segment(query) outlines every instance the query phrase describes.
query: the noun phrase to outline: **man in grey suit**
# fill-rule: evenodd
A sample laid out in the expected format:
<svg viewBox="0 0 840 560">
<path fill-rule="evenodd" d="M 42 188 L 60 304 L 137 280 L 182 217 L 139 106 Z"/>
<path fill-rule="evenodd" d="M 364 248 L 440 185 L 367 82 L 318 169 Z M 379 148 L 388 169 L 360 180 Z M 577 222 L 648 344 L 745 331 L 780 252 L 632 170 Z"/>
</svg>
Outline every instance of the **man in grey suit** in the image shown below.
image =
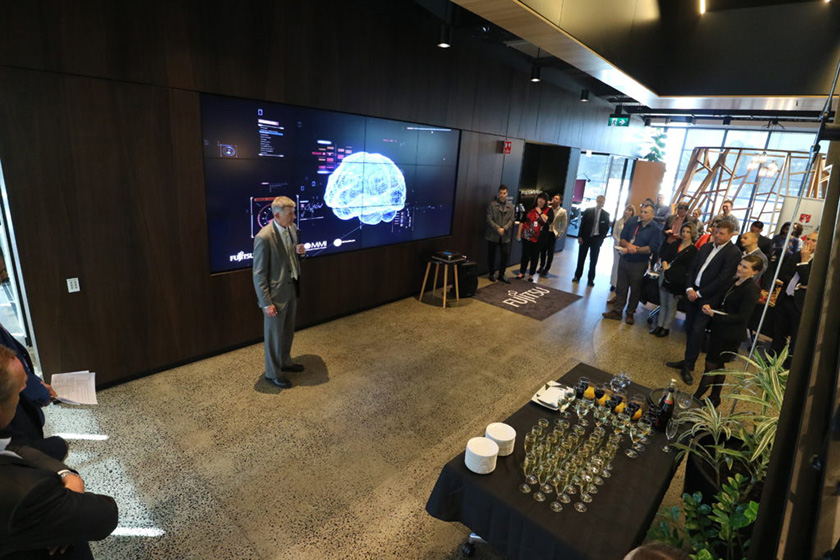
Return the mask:
<svg viewBox="0 0 840 560">
<path fill-rule="evenodd" d="M 265 379 L 282 388 L 290 388 L 293 384 L 283 373 L 303 371 L 304 367 L 293 362 L 290 355 L 294 332 L 300 274 L 300 255 L 305 254 L 305 247 L 299 241 L 298 231 L 295 225 L 295 202 L 282 195 L 272 202 L 273 221 L 261 229 L 254 239 L 253 262 L 253 280 L 259 305 L 264 313 Z"/>
</svg>

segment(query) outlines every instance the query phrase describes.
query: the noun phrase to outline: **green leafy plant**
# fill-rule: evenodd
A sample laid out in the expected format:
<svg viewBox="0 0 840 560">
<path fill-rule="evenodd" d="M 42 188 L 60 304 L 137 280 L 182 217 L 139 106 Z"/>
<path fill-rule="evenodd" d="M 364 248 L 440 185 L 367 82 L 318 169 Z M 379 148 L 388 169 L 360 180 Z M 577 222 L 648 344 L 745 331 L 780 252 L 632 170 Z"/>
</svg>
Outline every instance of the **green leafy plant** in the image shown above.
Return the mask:
<svg viewBox="0 0 840 560">
<path fill-rule="evenodd" d="M 642 158 L 648 161 L 661 162 L 665 160 L 665 151 L 667 135 L 667 131 L 662 128 L 658 128 L 651 132 L 650 139 L 651 145 L 647 154 Z"/>
<path fill-rule="evenodd" d="M 745 495 L 765 479 L 776 433 L 789 371 L 783 366 L 789 352 L 786 347 L 778 356 L 756 356 L 753 360 L 743 356 L 737 356 L 747 366 L 743 369 L 729 369 L 711 372 L 706 375 L 724 374 L 735 382 L 725 384 L 733 389 L 723 397 L 738 402 L 751 404 L 755 410 L 735 411 L 735 404 L 727 415 L 717 410 L 708 399 L 703 407 L 684 412 L 679 418 L 680 424 L 690 424 L 690 428 L 682 433 L 674 446 L 679 449 L 678 458 L 686 454 L 693 454 L 709 466 L 715 476 L 716 486 L 720 487 L 727 474 L 736 469 L 749 474 L 748 484 L 744 486 Z M 700 444 L 697 436 L 709 436 L 709 443 Z"/>
<path fill-rule="evenodd" d="M 744 530 L 756 520 L 758 505 L 755 501 L 744 502 L 741 497 L 749 479 L 738 473 L 734 477 L 729 477 L 715 496 L 711 504 L 704 503 L 701 493 L 683 494 L 684 525 L 680 525 L 680 508 L 676 506 L 663 508 L 658 515 L 661 519 L 659 523 L 654 525 L 648 533 L 648 539 L 665 542 L 680 549 L 688 547 L 692 554 L 692 558 L 699 560 L 735 560 L 739 558 L 745 558 L 749 547 L 749 539 L 744 537 Z"/>
</svg>

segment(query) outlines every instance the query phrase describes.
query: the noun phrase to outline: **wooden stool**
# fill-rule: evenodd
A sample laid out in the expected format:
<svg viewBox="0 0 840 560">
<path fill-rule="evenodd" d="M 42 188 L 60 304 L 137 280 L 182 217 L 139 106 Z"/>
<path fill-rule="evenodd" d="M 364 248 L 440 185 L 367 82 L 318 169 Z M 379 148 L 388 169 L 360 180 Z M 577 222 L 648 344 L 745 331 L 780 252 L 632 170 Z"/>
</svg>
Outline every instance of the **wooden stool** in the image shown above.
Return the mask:
<svg viewBox="0 0 840 560">
<path fill-rule="evenodd" d="M 436 265 L 432 289 L 432 294 L 437 288 L 437 282 L 439 269 L 442 264 L 444 268 L 442 292 L 443 309 L 446 307 L 446 288 L 448 284 L 448 268 L 451 266 L 453 270 L 456 302 L 459 302 L 459 293 L 458 270 L 457 265 L 461 263 L 463 259 L 456 262 L 447 262 L 434 259 L 428 259 L 420 295 L 418 301 L 422 301 L 430 271 L 432 264 Z"/>
</svg>

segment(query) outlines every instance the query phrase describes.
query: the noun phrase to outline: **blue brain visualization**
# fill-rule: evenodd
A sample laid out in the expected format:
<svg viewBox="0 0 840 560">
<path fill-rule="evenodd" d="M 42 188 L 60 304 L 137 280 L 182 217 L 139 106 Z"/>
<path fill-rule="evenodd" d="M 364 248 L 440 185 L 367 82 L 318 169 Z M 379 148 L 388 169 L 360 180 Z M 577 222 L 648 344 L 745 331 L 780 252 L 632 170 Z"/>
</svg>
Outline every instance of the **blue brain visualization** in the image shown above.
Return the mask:
<svg viewBox="0 0 840 560">
<path fill-rule="evenodd" d="M 363 224 L 371 225 L 392 221 L 397 213 L 404 208 L 406 197 L 406 184 L 402 171 L 387 157 L 378 153 L 357 152 L 346 157 L 328 179 L 324 200 L 338 218 L 348 220 L 357 217 Z"/>
</svg>

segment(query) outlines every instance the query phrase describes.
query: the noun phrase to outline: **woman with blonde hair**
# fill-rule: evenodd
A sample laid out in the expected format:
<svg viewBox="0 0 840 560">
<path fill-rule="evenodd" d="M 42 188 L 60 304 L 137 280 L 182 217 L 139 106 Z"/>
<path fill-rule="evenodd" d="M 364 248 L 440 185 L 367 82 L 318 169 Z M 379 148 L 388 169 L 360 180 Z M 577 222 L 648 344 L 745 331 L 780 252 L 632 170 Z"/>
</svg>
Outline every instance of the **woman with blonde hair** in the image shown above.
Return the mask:
<svg viewBox="0 0 840 560">
<path fill-rule="evenodd" d="M 636 215 L 636 211 L 633 205 L 628 204 L 625 208 L 623 216 L 616 221 L 612 229 L 612 234 L 616 250 L 620 245 L 620 235 L 627 220 Z M 614 299 L 614 293 L 617 280 L 619 257 L 618 253 L 614 252 L 612 270 L 611 275 L 610 290 L 612 294 L 608 303 L 612 303 Z"/>
</svg>

